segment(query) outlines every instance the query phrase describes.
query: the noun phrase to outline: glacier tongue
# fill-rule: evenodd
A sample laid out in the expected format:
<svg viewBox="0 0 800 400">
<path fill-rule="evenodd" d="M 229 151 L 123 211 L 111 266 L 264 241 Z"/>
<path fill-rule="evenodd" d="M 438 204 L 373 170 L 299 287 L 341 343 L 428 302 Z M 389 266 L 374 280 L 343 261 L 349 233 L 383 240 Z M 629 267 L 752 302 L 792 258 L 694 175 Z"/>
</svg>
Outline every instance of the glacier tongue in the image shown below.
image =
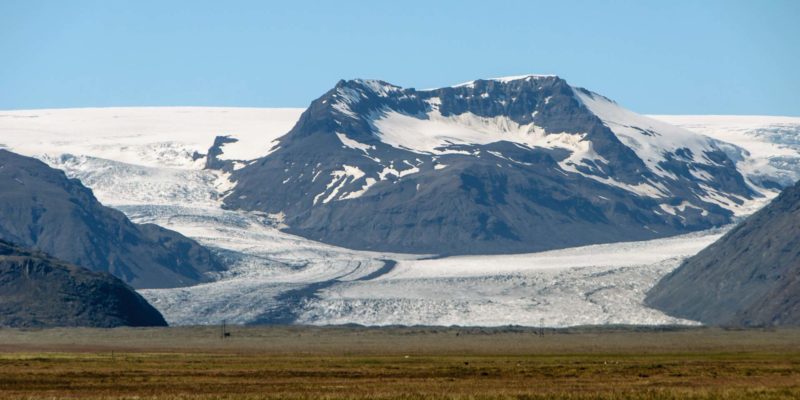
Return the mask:
<svg viewBox="0 0 800 400">
<path fill-rule="evenodd" d="M 174 325 L 213 324 L 225 320 L 231 323 L 297 323 L 320 324 L 357 323 L 368 325 L 409 324 L 451 325 L 532 325 L 563 326 L 604 323 L 646 324 L 691 323 L 667 317 L 640 304 L 645 291 L 661 276 L 677 266 L 683 256 L 692 254 L 719 236 L 715 233 L 637 243 L 604 245 L 524 255 L 459 257 L 423 260 L 416 256 L 352 251 L 289 235 L 278 230 L 279 217 L 262 214 L 223 210 L 214 204 L 219 195 L 213 172 L 144 167 L 95 158 L 65 157 L 60 165 L 72 176 L 91 183 L 98 195 L 139 223 L 156 223 L 189 236 L 215 249 L 233 265 L 217 282 L 186 288 L 140 291 Z M 162 197 L 152 197 L 153 180 L 136 178 L 158 175 L 165 189 L 155 189 Z"/>
</svg>

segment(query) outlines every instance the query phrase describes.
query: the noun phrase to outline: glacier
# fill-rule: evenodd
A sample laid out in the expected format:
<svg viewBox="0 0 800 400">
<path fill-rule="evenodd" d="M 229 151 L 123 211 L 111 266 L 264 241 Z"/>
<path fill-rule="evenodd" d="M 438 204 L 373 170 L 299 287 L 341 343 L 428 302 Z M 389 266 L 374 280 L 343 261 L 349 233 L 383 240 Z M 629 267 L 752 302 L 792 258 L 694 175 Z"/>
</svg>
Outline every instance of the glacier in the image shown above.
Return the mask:
<svg viewBox="0 0 800 400">
<path fill-rule="evenodd" d="M 594 324 L 692 324 L 696 322 L 673 318 L 641 304 L 646 291 L 661 277 L 724 233 L 721 229 L 656 240 L 588 246 L 530 254 L 444 257 L 357 251 L 324 244 L 282 232 L 282 215 L 221 209 L 221 201 L 231 187 L 225 172 L 206 170 L 197 155 L 206 152 L 217 135 L 228 135 L 240 140 L 223 146 L 226 159 L 250 160 L 271 150 L 274 140 L 289 131 L 303 109 L 181 108 L 127 108 L 0 111 L 0 147 L 39 158 L 89 186 L 101 202 L 124 212 L 136 223 L 155 223 L 180 232 L 213 249 L 229 263 L 230 269 L 216 276 L 214 282 L 186 288 L 139 291 L 174 325 L 271 323 L 394 325 L 525 325 L 558 327 Z M 651 116 L 732 145 L 729 150 L 738 154 L 737 166 L 749 180 L 796 181 L 800 176 L 800 117 Z M 749 210 L 756 210 L 771 197 L 767 196 L 746 204 Z"/>
</svg>

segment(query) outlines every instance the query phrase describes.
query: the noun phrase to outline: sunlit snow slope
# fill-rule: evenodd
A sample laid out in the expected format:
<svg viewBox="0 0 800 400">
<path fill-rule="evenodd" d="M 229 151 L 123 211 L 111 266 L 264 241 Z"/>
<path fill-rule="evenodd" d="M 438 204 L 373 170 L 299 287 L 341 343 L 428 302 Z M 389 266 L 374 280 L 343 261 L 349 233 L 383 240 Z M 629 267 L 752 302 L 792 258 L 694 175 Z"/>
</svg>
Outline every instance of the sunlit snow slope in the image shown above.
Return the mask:
<svg viewBox="0 0 800 400">
<path fill-rule="evenodd" d="M 203 155 L 218 135 L 229 135 L 240 140 L 226 145 L 223 156 L 246 161 L 270 150 L 274 139 L 290 130 L 302 109 L 144 108 L 60 110 L 0 111 L 0 144 L 16 152 L 41 158 L 92 188 L 101 201 L 126 213 L 134 222 L 154 222 L 183 233 L 216 250 L 230 263 L 230 270 L 213 283 L 188 288 L 141 291 L 173 324 L 238 323 L 311 323 L 507 325 L 511 324 L 561 326 L 606 323 L 651 324 L 683 322 L 642 306 L 642 297 L 658 278 L 675 268 L 682 258 L 693 254 L 720 236 L 720 232 L 706 232 L 645 242 L 592 246 L 531 254 L 490 256 L 469 256 L 428 259 L 418 256 L 353 251 L 304 239 L 278 231 L 282 216 L 221 210 L 220 200 L 230 186 L 223 172 L 203 170 Z M 784 120 L 777 128 L 769 116 L 750 126 L 731 116 L 727 119 L 691 117 L 691 125 L 673 119 L 682 117 L 659 117 L 742 147 L 750 152 L 738 163 L 746 173 L 749 165 L 775 164 L 774 176 L 797 179 L 797 170 L 775 161 L 775 157 L 800 158 L 796 143 L 800 119 Z"/>
<path fill-rule="evenodd" d="M 760 186 L 775 187 L 779 185 L 784 187 L 792 185 L 800 178 L 800 117 L 752 116 L 700 115 L 654 115 L 650 117 L 726 142 L 735 144 L 746 150 L 747 154 L 737 154 L 736 149 L 728 148 L 729 152 L 737 163 L 737 167 L 748 180 Z"/>
</svg>

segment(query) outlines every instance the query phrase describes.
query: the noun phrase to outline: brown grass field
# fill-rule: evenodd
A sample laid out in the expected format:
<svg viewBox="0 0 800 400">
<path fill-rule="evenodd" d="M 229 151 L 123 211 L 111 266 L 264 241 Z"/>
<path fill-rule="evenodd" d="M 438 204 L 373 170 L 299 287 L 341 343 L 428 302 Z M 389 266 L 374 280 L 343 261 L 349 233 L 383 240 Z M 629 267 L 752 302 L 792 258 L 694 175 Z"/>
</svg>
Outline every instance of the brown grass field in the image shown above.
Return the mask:
<svg viewBox="0 0 800 400">
<path fill-rule="evenodd" d="M 22 330 L 0 329 L 0 399 L 50 399 L 71 398 L 116 399 L 476 399 L 800 399 L 800 329 L 759 330 L 728 330 L 705 328 L 658 329 L 590 328 L 545 331 L 517 328 L 375 328 L 346 327 L 231 327 L 231 337 L 222 341 L 217 326 L 149 329 L 68 329 Z"/>
</svg>

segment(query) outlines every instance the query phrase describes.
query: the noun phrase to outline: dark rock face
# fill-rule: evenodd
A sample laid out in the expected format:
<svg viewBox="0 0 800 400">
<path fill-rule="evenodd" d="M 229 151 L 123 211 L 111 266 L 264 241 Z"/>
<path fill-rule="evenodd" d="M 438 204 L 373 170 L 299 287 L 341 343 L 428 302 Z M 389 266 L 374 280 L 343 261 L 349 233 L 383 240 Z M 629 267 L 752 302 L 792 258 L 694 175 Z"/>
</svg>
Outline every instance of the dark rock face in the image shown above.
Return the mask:
<svg viewBox="0 0 800 400">
<path fill-rule="evenodd" d="M 282 213 L 290 233 L 350 248 L 411 253 L 474 254 L 527 252 L 598 243 L 657 238 L 721 225 L 731 221 L 732 212 L 710 199 L 713 194 L 735 204 L 754 195 L 729 158 L 711 143 L 704 147 L 703 154 L 695 154 L 687 147 L 661 152 L 656 167 L 647 166 L 647 157 L 621 141 L 615 132 L 583 103 L 580 97 L 613 102 L 586 90 L 574 88 L 556 76 L 507 80 L 478 80 L 465 85 L 424 91 L 400 88 L 381 81 L 340 81 L 336 87 L 312 103 L 293 128 L 270 154 L 232 173 L 237 185 L 224 202 L 229 208 Z M 446 122 L 459 125 L 459 118 L 473 118 L 455 129 L 454 136 L 485 123 L 499 122 L 497 127 L 535 125 L 546 142 L 551 137 L 575 142 L 571 146 L 585 148 L 585 158 L 574 158 L 573 150 L 555 145 L 531 145 L 507 140 L 441 143 L 437 148 L 422 150 L 388 142 L 380 123 L 398 115 L 415 124 Z M 627 129 L 637 129 L 638 140 L 655 140 L 664 134 L 645 127 L 623 126 Z M 425 141 L 426 132 L 407 130 L 405 139 Z M 644 195 L 636 189 L 648 187 L 657 195 Z"/>
<path fill-rule="evenodd" d="M 207 249 L 178 233 L 153 225 L 135 225 L 121 212 L 100 205 L 90 190 L 76 180 L 68 179 L 62 171 L 58 171 L 35 159 L 0 150 L 0 238 L 31 248 L 39 249 L 60 259 L 92 270 L 108 272 L 137 288 L 156 288 L 185 286 L 207 281 L 205 273 L 224 269 L 219 260 Z"/>
<path fill-rule="evenodd" d="M 787 189 L 767 206 L 747 219 L 720 239 L 690 259 L 658 283 L 647 295 L 646 303 L 671 315 L 703 322 L 712 325 L 745 326 L 800 325 L 800 183 Z"/>
<path fill-rule="evenodd" d="M 227 160 L 222 160 L 218 158 L 223 152 L 222 148 L 225 144 L 238 142 L 238 139 L 232 138 L 228 136 L 217 136 L 214 141 L 213 145 L 209 149 L 207 153 L 205 169 L 221 170 L 228 172 L 233 171 L 233 161 Z"/>
<path fill-rule="evenodd" d="M 131 288 L 118 279 L 106 273 L 92 272 L 83 268 L 62 262 L 39 252 L 21 248 L 4 241 L 0 241 L 0 327 L 98 327 L 107 328 L 121 326 L 167 326 L 161 314 Z"/>
</svg>

